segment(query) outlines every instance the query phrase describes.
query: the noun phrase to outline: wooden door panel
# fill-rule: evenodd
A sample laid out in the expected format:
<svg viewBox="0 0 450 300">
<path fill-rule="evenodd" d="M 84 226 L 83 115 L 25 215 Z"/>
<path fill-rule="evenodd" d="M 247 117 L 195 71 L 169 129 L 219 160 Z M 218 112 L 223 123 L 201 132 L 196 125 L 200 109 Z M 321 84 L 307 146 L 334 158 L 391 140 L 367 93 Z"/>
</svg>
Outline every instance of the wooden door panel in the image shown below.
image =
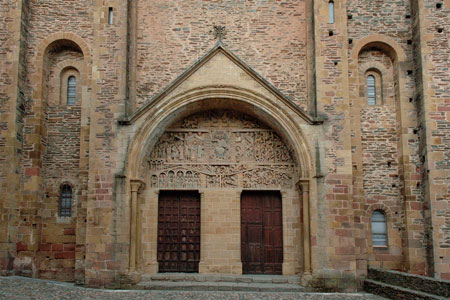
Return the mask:
<svg viewBox="0 0 450 300">
<path fill-rule="evenodd" d="M 241 200 L 241 253 L 243 265 L 243 272 L 249 274 L 281 274 L 282 270 L 283 253 L 282 240 L 282 227 L 281 198 L 279 192 L 264 192 L 243 192 Z"/>
<path fill-rule="evenodd" d="M 159 272 L 198 272 L 198 266 L 200 258 L 200 198 L 197 192 L 182 192 L 164 191 L 160 193 L 159 201 L 158 238 L 158 252 L 157 256 L 159 264 Z"/>
</svg>

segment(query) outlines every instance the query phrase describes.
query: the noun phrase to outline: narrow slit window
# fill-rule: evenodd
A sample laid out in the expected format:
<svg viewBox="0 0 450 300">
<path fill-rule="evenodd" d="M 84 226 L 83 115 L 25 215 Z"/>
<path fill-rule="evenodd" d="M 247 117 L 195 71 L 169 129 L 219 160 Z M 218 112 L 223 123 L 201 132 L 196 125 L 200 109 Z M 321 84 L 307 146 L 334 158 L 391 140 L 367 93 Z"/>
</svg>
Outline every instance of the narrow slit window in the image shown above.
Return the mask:
<svg viewBox="0 0 450 300">
<path fill-rule="evenodd" d="M 72 201 L 72 189 L 70 185 L 64 184 L 61 189 L 60 209 L 60 217 L 70 217 L 71 215 Z"/>
<path fill-rule="evenodd" d="M 376 105 L 376 81 L 374 76 L 372 75 L 368 75 L 366 81 L 367 79 L 367 101 L 368 105 Z"/>
<path fill-rule="evenodd" d="M 334 24 L 335 20 L 334 3 L 333 1 L 329 1 L 328 6 L 329 18 L 329 22 L 330 24 Z"/>
<path fill-rule="evenodd" d="M 68 78 L 67 85 L 67 105 L 75 105 L 76 101 L 76 78 L 75 76 L 71 76 Z"/>
<path fill-rule="evenodd" d="M 383 212 L 379 211 L 374 211 L 372 215 L 372 246 L 375 247 L 387 247 L 387 229 L 386 218 Z"/>
<path fill-rule="evenodd" d="M 109 25 L 113 24 L 114 19 L 114 15 L 113 8 L 111 7 L 109 7 L 108 16 L 108 24 L 111 24 Z"/>
</svg>

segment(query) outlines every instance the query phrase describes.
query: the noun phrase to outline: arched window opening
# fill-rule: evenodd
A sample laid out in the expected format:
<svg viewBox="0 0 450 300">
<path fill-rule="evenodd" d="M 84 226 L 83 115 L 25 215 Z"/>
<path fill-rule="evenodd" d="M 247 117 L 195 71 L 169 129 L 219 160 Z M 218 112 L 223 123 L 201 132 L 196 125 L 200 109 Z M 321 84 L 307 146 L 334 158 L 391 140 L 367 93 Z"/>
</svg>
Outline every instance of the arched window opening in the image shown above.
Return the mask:
<svg viewBox="0 0 450 300">
<path fill-rule="evenodd" d="M 367 82 L 367 101 L 368 105 L 376 105 L 376 81 L 375 76 L 372 75 L 368 75 L 366 80 Z"/>
<path fill-rule="evenodd" d="M 74 76 L 70 76 L 69 78 L 68 76 L 67 87 L 67 105 L 75 105 L 76 101 L 76 77 Z"/>
<path fill-rule="evenodd" d="M 374 211 L 372 214 L 372 246 L 375 247 L 387 247 L 387 227 L 385 214 L 381 211 Z"/>
<path fill-rule="evenodd" d="M 71 215 L 72 201 L 72 189 L 70 185 L 66 184 L 62 186 L 61 191 L 60 205 L 60 209 L 59 213 L 60 217 L 70 217 Z"/>
<path fill-rule="evenodd" d="M 334 2 L 333 1 L 329 1 L 328 5 L 329 21 L 330 24 L 334 24 L 335 20 L 334 6 Z"/>
<path fill-rule="evenodd" d="M 112 7 L 109 7 L 108 14 L 108 24 L 111 25 L 113 24 L 114 20 L 114 11 Z"/>
</svg>

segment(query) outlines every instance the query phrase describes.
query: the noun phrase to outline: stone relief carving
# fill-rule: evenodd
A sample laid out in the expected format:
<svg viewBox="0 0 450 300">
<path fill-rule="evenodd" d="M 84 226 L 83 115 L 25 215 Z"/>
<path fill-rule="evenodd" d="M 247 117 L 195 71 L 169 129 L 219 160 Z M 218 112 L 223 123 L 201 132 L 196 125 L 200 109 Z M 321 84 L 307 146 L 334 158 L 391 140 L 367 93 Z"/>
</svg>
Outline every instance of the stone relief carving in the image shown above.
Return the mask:
<svg viewBox="0 0 450 300">
<path fill-rule="evenodd" d="M 290 152 L 279 136 L 270 128 L 246 115 L 233 111 L 224 110 L 220 111 L 209 111 L 193 115 L 171 126 L 163 135 L 153 149 L 147 156 L 150 185 L 153 188 L 171 188 L 184 189 L 211 188 L 289 188 L 293 186 L 295 167 Z"/>
</svg>

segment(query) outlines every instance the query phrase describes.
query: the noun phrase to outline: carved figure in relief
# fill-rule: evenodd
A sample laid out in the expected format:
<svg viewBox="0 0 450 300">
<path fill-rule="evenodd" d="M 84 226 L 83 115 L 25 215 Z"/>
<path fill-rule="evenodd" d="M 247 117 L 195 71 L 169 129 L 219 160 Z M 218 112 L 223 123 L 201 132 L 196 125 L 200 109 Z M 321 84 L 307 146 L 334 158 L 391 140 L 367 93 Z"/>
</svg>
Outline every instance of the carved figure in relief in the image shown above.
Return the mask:
<svg viewBox="0 0 450 300">
<path fill-rule="evenodd" d="M 161 173 L 159 177 L 159 187 L 164 187 L 166 182 L 165 183 L 166 179 L 166 175 L 165 173 Z"/>
<path fill-rule="evenodd" d="M 221 120 L 223 124 L 227 124 L 228 122 L 233 123 L 234 119 L 233 117 L 235 117 L 228 112 L 230 111 L 223 111 L 223 112 L 220 118 L 221 118 Z"/>
<path fill-rule="evenodd" d="M 189 158 L 186 158 L 186 160 L 190 160 L 195 161 L 200 160 L 202 157 L 204 139 L 201 132 L 197 132 L 195 133 L 191 133 L 187 134 L 186 141 L 187 150 L 189 154 Z"/>
<path fill-rule="evenodd" d="M 220 159 L 222 160 L 226 158 L 226 155 L 229 149 L 229 142 L 227 136 L 225 132 L 218 131 L 214 136 L 215 140 L 213 140 L 215 152 L 215 158 Z"/>
<path fill-rule="evenodd" d="M 168 187 L 175 187 L 175 173 L 173 171 L 169 171 L 168 174 Z"/>
<path fill-rule="evenodd" d="M 254 147 L 254 157 L 255 161 L 261 161 L 263 160 L 263 156 L 262 151 L 264 144 L 264 142 L 261 137 L 261 133 L 257 132 L 254 137 L 254 144 L 258 146 Z"/>
<path fill-rule="evenodd" d="M 190 117 L 183 120 L 183 125 L 182 123 L 181 128 L 187 128 L 192 129 L 197 128 L 198 124 L 198 118 L 196 117 Z"/>
<path fill-rule="evenodd" d="M 207 178 L 207 182 L 206 180 L 207 187 L 211 187 L 215 188 L 216 187 L 220 187 L 220 177 L 218 176 L 209 176 L 208 174 Z"/>
<path fill-rule="evenodd" d="M 222 179 L 222 187 L 227 188 L 237 187 L 237 177 L 235 176 L 223 176 Z"/>
<path fill-rule="evenodd" d="M 153 188 L 157 188 L 158 186 L 158 177 L 156 175 L 152 175 L 151 180 L 151 187 Z"/>
<path fill-rule="evenodd" d="M 284 187 L 291 187 L 292 183 L 292 181 L 286 173 L 282 173 L 281 176 L 281 185 Z"/>
<path fill-rule="evenodd" d="M 178 171 L 176 177 L 176 186 L 180 188 L 186 187 L 184 185 L 184 175 L 182 171 Z"/>
<path fill-rule="evenodd" d="M 274 132 L 250 117 L 240 113 L 231 111 L 212 111 L 197 114 L 176 123 L 166 132 L 162 136 L 151 152 L 147 154 L 148 169 L 151 173 L 149 185 L 155 188 L 196 188 L 202 186 L 200 176 L 205 179 L 203 186 L 216 188 L 220 187 L 231 188 L 239 187 L 238 176 L 242 175 L 244 187 L 254 188 L 275 187 L 291 187 L 294 171 L 291 155 L 281 138 Z"/>
<path fill-rule="evenodd" d="M 258 128 L 260 127 L 259 124 L 258 124 L 253 120 L 252 120 L 249 118 L 245 116 L 242 121 L 243 122 L 243 126 L 241 127 L 246 128 Z"/>
<path fill-rule="evenodd" d="M 179 153 L 175 144 L 176 143 L 172 143 L 170 146 L 170 159 L 173 161 L 177 159 L 178 157 L 178 153 Z"/>
<path fill-rule="evenodd" d="M 240 143 L 242 140 L 241 134 L 240 132 L 236 132 L 235 135 L 235 143 Z"/>
<path fill-rule="evenodd" d="M 200 187 L 201 182 L 199 173 L 194 173 L 194 178 L 193 183 L 194 181 L 194 186 L 199 187 Z"/>
<path fill-rule="evenodd" d="M 243 153 L 241 148 L 238 144 L 235 148 L 235 158 L 236 162 L 240 163 L 243 159 Z"/>
<path fill-rule="evenodd" d="M 190 188 L 194 187 L 193 176 L 191 171 L 187 171 L 185 176 L 186 178 L 185 182 L 185 186 L 188 188 Z"/>
</svg>

